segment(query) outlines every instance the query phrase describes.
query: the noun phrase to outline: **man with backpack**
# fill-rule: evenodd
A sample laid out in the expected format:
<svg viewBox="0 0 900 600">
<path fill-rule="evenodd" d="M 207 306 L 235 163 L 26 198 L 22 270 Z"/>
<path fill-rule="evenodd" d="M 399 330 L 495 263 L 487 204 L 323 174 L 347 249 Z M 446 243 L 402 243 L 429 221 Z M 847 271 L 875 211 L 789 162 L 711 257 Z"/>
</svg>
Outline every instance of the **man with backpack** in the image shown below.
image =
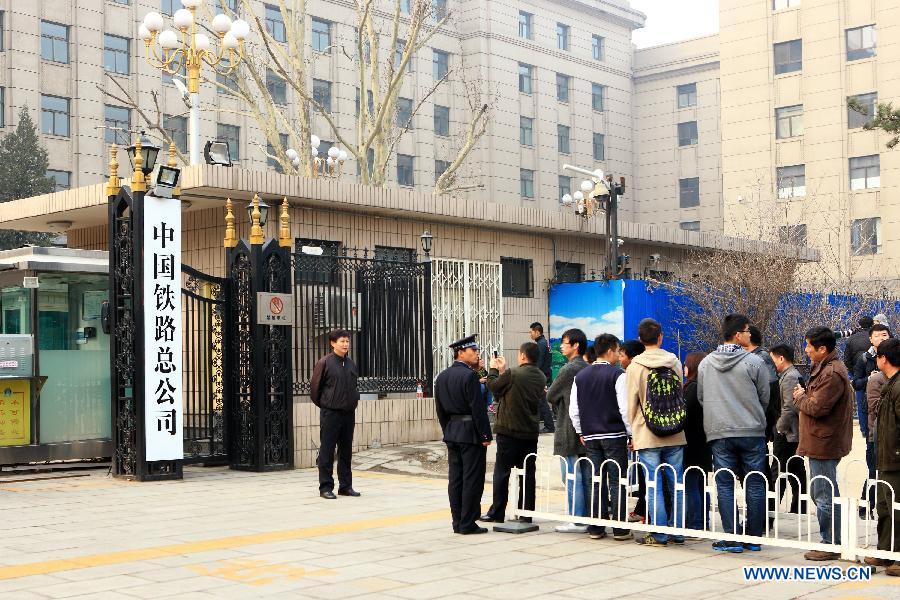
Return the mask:
<svg viewBox="0 0 900 600">
<path fill-rule="evenodd" d="M 731 314 L 725 317 L 722 327 L 723 344 L 701 362 L 698 371 L 698 398 L 704 409 L 704 428 L 711 447 L 716 480 L 719 510 L 725 534 L 739 533 L 734 497 L 735 473 L 746 474 L 744 481 L 747 509 L 746 535 L 763 536 L 765 526 L 767 478 L 766 411 L 770 394 L 770 381 L 768 369 L 762 359 L 744 349 L 751 336 L 750 322 L 745 315 Z M 721 540 L 712 544 L 715 551 L 739 553 L 746 549 L 756 551 L 761 549 L 759 544 Z"/>
<path fill-rule="evenodd" d="M 632 446 L 637 452 L 640 468 L 647 480 L 647 523 L 679 527 L 683 527 L 683 491 L 676 491 L 676 483 L 683 483 L 683 460 L 686 438 L 683 430 L 686 418 L 686 408 L 682 391 L 683 366 L 675 355 L 661 348 L 663 336 L 661 326 L 657 321 L 647 318 L 638 324 L 638 336 L 646 351 L 634 357 L 626 372 L 628 417 L 632 432 Z M 651 532 L 636 539 L 637 543 L 657 547 L 665 546 L 670 542 L 683 545 L 685 537 Z M 674 496 L 670 502 L 672 510 L 667 510 L 664 495 Z"/>
</svg>

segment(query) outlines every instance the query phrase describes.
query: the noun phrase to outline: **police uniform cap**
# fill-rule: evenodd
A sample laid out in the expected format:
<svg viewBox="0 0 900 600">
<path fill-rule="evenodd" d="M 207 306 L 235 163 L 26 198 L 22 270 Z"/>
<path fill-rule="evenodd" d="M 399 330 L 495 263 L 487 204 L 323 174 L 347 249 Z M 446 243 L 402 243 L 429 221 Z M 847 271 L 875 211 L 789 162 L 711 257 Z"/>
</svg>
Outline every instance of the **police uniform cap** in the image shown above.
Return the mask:
<svg viewBox="0 0 900 600">
<path fill-rule="evenodd" d="M 460 350 L 468 348 L 478 348 L 478 345 L 476 341 L 477 334 L 472 334 L 472 335 L 465 337 L 454 342 L 449 345 L 449 348 L 456 350 Z"/>
</svg>

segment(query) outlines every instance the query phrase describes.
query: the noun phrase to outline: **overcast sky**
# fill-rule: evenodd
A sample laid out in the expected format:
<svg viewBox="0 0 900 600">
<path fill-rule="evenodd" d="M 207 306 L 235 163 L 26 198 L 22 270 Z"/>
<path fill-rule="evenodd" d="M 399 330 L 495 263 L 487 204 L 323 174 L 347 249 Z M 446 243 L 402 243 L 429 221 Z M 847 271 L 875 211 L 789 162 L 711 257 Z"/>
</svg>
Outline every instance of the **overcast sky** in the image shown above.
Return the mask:
<svg viewBox="0 0 900 600">
<path fill-rule="evenodd" d="M 718 0 L 630 0 L 631 6 L 647 15 L 646 26 L 633 32 L 633 40 L 638 48 L 658 45 L 716 33 L 718 29 Z"/>
</svg>

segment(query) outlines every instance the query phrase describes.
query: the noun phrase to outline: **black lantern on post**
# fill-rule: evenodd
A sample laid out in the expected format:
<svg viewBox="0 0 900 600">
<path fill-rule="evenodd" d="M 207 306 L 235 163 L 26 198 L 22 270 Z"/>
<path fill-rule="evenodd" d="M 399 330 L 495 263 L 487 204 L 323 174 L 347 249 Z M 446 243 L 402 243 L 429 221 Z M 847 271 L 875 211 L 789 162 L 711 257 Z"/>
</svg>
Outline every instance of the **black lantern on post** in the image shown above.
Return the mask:
<svg viewBox="0 0 900 600">
<path fill-rule="evenodd" d="M 260 213 L 260 226 L 265 227 L 267 220 L 267 215 L 269 207 L 261 198 L 258 205 Z M 247 205 L 248 220 L 252 223 L 253 219 L 252 212 L 253 214 L 253 204 L 252 202 Z"/>
<path fill-rule="evenodd" d="M 430 255 L 432 248 L 433 236 L 429 230 L 427 230 L 422 233 L 420 237 L 423 251 L 426 255 Z"/>
<path fill-rule="evenodd" d="M 141 131 L 140 148 L 142 163 L 142 170 L 145 176 L 150 174 L 154 170 L 159 153 L 160 147 L 156 145 L 148 138 L 144 135 L 144 131 Z M 137 150 L 137 144 L 133 144 L 126 148 L 131 164 L 133 170 L 135 158 L 135 154 Z"/>
</svg>

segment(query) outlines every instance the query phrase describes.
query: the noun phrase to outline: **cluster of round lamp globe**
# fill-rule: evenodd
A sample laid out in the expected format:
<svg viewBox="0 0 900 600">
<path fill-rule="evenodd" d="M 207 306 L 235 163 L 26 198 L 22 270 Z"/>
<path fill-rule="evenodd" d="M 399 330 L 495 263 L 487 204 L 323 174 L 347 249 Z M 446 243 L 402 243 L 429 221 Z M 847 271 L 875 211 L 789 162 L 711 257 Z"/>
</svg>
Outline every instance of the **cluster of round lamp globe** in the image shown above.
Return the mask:
<svg viewBox="0 0 900 600">
<path fill-rule="evenodd" d="M 319 157 L 319 148 L 321 141 L 319 137 L 311 134 L 310 139 L 311 154 L 315 165 L 325 174 L 334 174 L 335 168 L 343 164 L 348 159 L 348 153 L 335 146 L 330 147 L 325 158 Z M 300 167 L 301 161 L 299 153 L 295 149 L 291 148 L 284 152 L 295 168 Z"/>
<path fill-rule="evenodd" d="M 249 24 L 241 19 L 232 20 L 227 14 L 218 14 L 212 19 L 211 28 L 220 38 L 222 46 L 225 50 L 237 50 L 250 32 Z M 160 46 L 165 50 L 173 50 L 179 47 L 180 43 L 176 31 L 169 29 L 163 30 L 165 23 L 162 15 L 156 12 L 151 12 L 146 14 L 138 30 L 138 37 L 149 44 L 158 33 Z M 203 0 L 181 0 L 183 8 L 176 11 L 173 16 L 174 26 L 183 33 L 188 32 L 194 23 L 194 10 L 203 3 Z M 195 37 L 195 49 L 201 51 L 208 51 L 211 47 L 211 41 L 208 36 L 199 32 Z"/>
</svg>

